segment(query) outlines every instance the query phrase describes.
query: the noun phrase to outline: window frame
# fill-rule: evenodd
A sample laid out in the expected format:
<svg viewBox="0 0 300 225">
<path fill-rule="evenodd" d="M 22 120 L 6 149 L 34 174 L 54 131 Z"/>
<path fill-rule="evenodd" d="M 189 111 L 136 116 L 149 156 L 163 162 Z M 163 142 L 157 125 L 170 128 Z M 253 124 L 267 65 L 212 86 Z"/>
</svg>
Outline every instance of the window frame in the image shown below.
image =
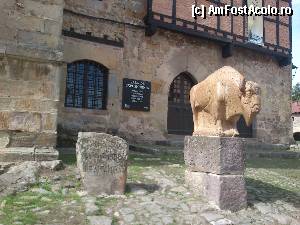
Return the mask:
<svg viewBox="0 0 300 225">
<path fill-rule="evenodd" d="M 65 90 L 65 101 L 64 106 L 68 108 L 79 108 L 83 109 L 102 110 L 107 110 L 108 85 L 108 78 L 109 72 L 108 68 L 100 63 L 90 60 L 83 59 L 85 60 L 80 60 L 72 62 L 67 64 L 67 70 Z M 79 75 L 78 65 L 83 64 L 82 98 L 82 102 L 81 105 L 77 105 L 76 100 L 76 93 L 80 92 L 78 87 L 78 83 L 77 79 Z M 96 69 L 101 72 L 101 76 L 103 84 L 101 94 L 101 98 L 95 96 L 96 91 L 101 88 L 96 89 L 96 80 L 95 73 Z M 88 71 L 88 66 L 93 64 L 93 77 L 94 83 L 93 88 L 94 96 L 89 95 L 89 83 L 88 85 L 90 75 Z M 95 103 L 97 98 L 101 99 L 102 107 L 98 109 Z M 70 74 L 69 69 L 70 66 L 76 66 L 72 74 Z M 70 88 L 67 86 L 73 84 L 73 92 L 69 92 Z M 71 104 L 68 103 L 68 98 L 70 95 L 73 100 Z M 89 101 L 92 101 L 92 106 L 89 106 Z M 73 83 L 72 83 L 68 80 L 73 80 Z M 68 76 L 73 76 L 72 79 Z"/>
</svg>

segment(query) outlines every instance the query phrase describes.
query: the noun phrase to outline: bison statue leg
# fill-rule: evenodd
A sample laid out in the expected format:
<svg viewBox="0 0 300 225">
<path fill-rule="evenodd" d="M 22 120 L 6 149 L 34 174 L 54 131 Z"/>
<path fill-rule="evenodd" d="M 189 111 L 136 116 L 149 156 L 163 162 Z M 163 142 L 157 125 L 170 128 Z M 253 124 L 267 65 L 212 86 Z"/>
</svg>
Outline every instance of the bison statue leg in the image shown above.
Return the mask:
<svg viewBox="0 0 300 225">
<path fill-rule="evenodd" d="M 194 130 L 194 132 L 198 130 L 198 114 L 195 104 L 196 103 L 191 101 L 191 105 L 193 116 Z"/>
</svg>

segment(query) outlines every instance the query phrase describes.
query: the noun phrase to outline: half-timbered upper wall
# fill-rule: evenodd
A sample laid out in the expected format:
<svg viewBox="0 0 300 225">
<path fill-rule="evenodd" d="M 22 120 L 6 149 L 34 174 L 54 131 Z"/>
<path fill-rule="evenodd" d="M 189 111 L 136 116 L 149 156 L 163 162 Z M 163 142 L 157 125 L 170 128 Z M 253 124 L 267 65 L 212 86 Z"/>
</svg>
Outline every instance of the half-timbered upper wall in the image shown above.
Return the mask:
<svg viewBox="0 0 300 225">
<path fill-rule="evenodd" d="M 220 37 L 228 41 L 232 40 L 234 42 L 248 44 L 249 40 L 248 23 L 248 16 L 209 16 L 208 14 L 206 20 L 198 16 L 195 20 L 192 16 L 192 5 L 204 5 L 207 7 L 211 6 L 209 5 L 218 6 L 230 5 L 239 7 L 247 4 L 247 1 L 241 0 L 219 0 L 221 1 L 207 0 L 149 0 L 150 14 L 153 15 L 153 22 L 157 21 L 160 26 L 168 28 L 168 24 L 174 29 L 174 24 L 178 29 L 179 31 L 184 32 L 189 30 L 193 32 L 203 32 L 212 36 L 212 40 L 216 37 Z M 263 44 L 260 46 L 265 49 L 286 55 L 290 55 L 291 51 L 291 18 L 288 16 L 265 16 L 263 19 Z M 290 1 L 284 0 L 262 0 L 262 6 L 285 7 L 291 6 Z"/>
</svg>

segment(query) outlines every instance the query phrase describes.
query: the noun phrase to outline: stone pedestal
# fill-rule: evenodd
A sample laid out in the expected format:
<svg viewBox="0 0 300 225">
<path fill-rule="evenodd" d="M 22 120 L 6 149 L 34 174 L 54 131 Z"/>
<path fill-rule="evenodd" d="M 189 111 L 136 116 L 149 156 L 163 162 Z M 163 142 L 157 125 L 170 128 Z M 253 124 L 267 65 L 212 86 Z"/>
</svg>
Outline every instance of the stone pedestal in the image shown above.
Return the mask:
<svg viewBox="0 0 300 225">
<path fill-rule="evenodd" d="M 196 194 L 204 196 L 207 200 L 221 209 L 236 211 L 246 207 L 247 203 L 246 199 L 247 195 L 244 178 L 244 147 L 243 140 L 239 138 L 221 137 L 189 136 L 185 137 L 184 157 L 187 168 L 185 178 L 186 183 Z"/>
<path fill-rule="evenodd" d="M 118 137 L 103 133 L 98 133 L 86 132 L 78 134 L 78 140 L 76 146 L 77 164 L 83 180 L 83 184 L 88 193 L 92 195 L 109 194 L 124 194 L 125 189 L 127 174 L 128 145 L 126 141 Z"/>
</svg>

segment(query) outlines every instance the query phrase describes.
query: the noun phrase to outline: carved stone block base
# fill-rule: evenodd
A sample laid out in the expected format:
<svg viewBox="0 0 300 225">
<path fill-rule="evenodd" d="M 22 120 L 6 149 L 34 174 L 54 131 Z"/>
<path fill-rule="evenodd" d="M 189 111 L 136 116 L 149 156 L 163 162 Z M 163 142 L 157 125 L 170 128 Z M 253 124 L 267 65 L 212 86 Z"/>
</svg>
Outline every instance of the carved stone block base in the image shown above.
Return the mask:
<svg viewBox="0 0 300 225">
<path fill-rule="evenodd" d="M 217 137 L 195 136 L 186 136 L 184 144 L 184 155 L 185 163 L 191 171 L 206 172 L 217 174 L 231 174 L 242 175 L 244 172 L 244 143 L 241 138 L 229 137 Z"/>
<path fill-rule="evenodd" d="M 233 137 L 193 136 L 187 136 L 185 139 L 184 153 L 185 163 L 188 169 L 186 170 L 185 177 L 186 183 L 194 193 L 206 198 L 207 200 L 221 209 L 235 211 L 245 208 L 247 204 L 246 198 L 247 194 L 245 186 L 244 173 L 244 144 L 242 139 Z"/>
<path fill-rule="evenodd" d="M 240 175 L 218 175 L 209 173 L 197 172 L 193 172 L 187 169 L 185 172 L 185 182 L 189 187 L 196 195 L 200 195 L 204 197 L 212 204 L 216 206 L 220 209 L 225 210 L 237 211 L 247 207 L 247 194 L 245 186 L 244 176 Z"/>
</svg>

